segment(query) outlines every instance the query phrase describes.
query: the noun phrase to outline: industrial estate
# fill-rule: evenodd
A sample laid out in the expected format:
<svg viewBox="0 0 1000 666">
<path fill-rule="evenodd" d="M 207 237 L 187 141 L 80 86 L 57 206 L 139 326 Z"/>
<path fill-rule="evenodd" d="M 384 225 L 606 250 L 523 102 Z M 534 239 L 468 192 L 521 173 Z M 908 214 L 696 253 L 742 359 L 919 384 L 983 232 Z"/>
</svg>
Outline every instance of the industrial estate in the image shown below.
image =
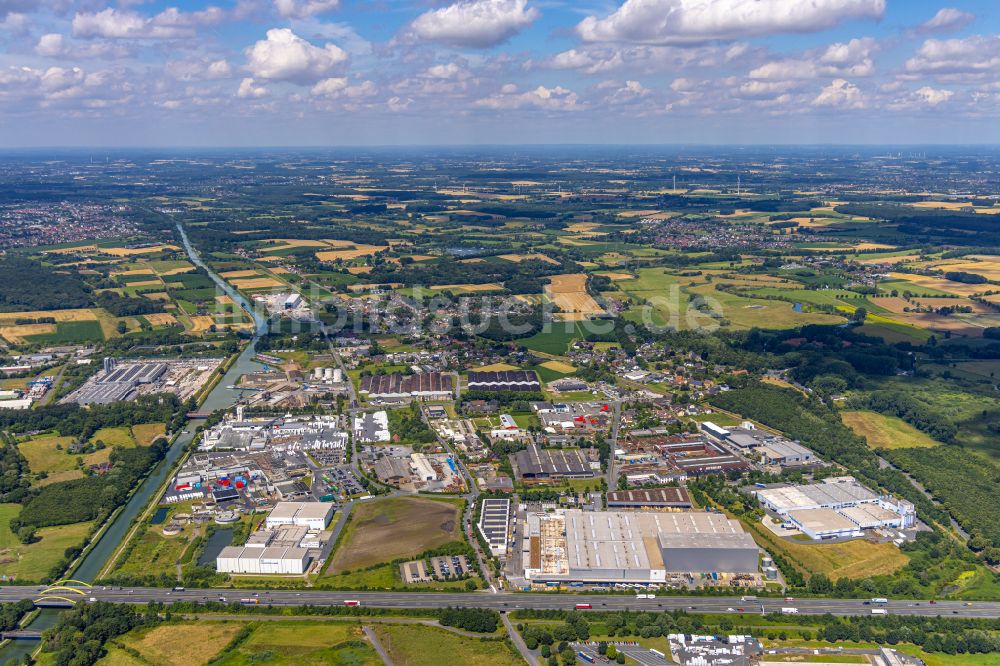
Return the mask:
<svg viewBox="0 0 1000 666">
<path fill-rule="evenodd" d="M 0 657 L 57 664 L 174 664 L 188 658 L 176 645 L 198 645 L 199 663 L 464 664 L 767 664 L 793 661 L 882 664 L 988 664 L 1000 645 L 1000 541 L 996 434 L 1000 424 L 994 372 L 1000 353 L 997 157 L 943 148 L 933 159 L 872 149 L 834 152 L 719 149 L 707 156 L 682 153 L 579 155 L 571 160 L 503 152 L 466 159 L 428 150 L 419 160 L 375 151 L 350 161 L 331 154 L 203 155 L 175 162 L 142 153 L 96 165 L 78 157 L 0 163 L 12 199 L 0 201 L 0 228 L 25 230 L 0 255 L 0 621 L 4 622 Z M 68 215 L 77 231 L 63 240 L 55 227 Z"/>
</svg>

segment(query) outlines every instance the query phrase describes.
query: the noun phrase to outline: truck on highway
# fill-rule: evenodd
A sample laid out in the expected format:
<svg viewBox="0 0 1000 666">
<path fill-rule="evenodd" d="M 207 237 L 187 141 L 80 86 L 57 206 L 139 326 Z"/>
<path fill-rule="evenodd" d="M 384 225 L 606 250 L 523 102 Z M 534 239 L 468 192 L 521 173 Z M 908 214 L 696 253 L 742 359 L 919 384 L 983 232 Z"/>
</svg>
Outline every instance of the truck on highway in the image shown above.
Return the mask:
<svg viewBox="0 0 1000 666">
<path fill-rule="evenodd" d="M 748 601 L 755 601 L 757 600 L 757 596 L 751 595 L 746 595 L 741 597 L 741 601 L 745 602 Z"/>
<path fill-rule="evenodd" d="M 595 658 L 590 655 L 580 650 L 577 654 L 578 657 L 588 663 L 595 663 Z"/>
<path fill-rule="evenodd" d="M 887 609 L 883 608 L 875 608 L 871 609 L 871 614 L 874 615 L 886 615 L 888 614 Z"/>
<path fill-rule="evenodd" d="M 259 604 L 259 598 L 243 598 L 239 600 L 241 605 L 255 605 Z"/>
<path fill-rule="evenodd" d="M 800 609 L 792 607 L 784 607 L 781 609 L 781 613 L 787 615 L 798 614 Z"/>
<path fill-rule="evenodd" d="M 650 594 L 640 593 L 636 595 L 637 600 L 638 599 L 655 599 L 657 595 L 653 594 Z"/>
<path fill-rule="evenodd" d="M 580 610 L 587 610 L 592 609 L 592 604 L 588 603 L 578 603 L 575 605 L 575 609 Z"/>
<path fill-rule="evenodd" d="M 888 599 L 886 598 L 872 598 L 869 602 L 873 605 L 883 605 L 888 603 Z"/>
<path fill-rule="evenodd" d="M 358 600 L 344 600 L 343 604 L 346 606 L 360 606 L 361 602 Z"/>
</svg>

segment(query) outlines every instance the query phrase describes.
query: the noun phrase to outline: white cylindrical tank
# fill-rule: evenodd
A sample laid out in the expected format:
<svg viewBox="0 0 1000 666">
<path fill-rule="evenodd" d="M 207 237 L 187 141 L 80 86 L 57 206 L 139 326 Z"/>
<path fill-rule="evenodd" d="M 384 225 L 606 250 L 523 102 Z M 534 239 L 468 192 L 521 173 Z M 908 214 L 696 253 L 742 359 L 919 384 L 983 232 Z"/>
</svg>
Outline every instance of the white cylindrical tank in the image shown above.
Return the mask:
<svg viewBox="0 0 1000 666">
<path fill-rule="evenodd" d="M 329 379 L 333 380 L 334 372 L 333 368 L 326 368 L 324 371 L 324 379 Z"/>
<path fill-rule="evenodd" d="M 319 367 L 317 367 L 313 369 L 313 378 L 316 379 L 321 379 L 323 374 L 323 368 Z"/>
<path fill-rule="evenodd" d="M 343 371 L 339 368 L 334 369 L 333 378 L 334 383 L 341 383 L 343 380 Z"/>
</svg>

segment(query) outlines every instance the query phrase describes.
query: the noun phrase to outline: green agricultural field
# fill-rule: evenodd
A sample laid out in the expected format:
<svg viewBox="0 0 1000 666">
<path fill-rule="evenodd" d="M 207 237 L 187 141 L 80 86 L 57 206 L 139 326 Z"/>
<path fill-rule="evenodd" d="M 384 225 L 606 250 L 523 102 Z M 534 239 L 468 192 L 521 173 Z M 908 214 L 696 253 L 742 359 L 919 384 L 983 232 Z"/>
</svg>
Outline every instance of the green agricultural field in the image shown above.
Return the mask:
<svg viewBox="0 0 1000 666">
<path fill-rule="evenodd" d="M 543 331 L 529 337 L 515 340 L 515 343 L 532 350 L 555 355 L 562 355 L 567 351 L 571 343 L 575 340 L 583 339 L 585 335 L 579 322 L 552 322 L 549 331 Z"/>
<path fill-rule="evenodd" d="M 35 344 L 72 344 L 90 341 L 100 341 L 105 339 L 100 322 L 91 320 L 89 321 L 70 321 L 56 323 L 56 332 L 30 336 L 26 336 L 26 340 Z"/>
<path fill-rule="evenodd" d="M 834 581 L 842 577 L 857 579 L 893 573 L 909 563 L 909 557 L 892 543 L 873 543 L 862 540 L 856 540 L 833 544 L 799 543 L 780 538 L 758 522 L 751 524 L 743 522 L 759 545 L 771 552 L 782 556 L 807 577 L 820 572 Z"/>
<path fill-rule="evenodd" d="M 330 621 L 310 622 L 289 621 L 285 622 L 264 622 L 257 625 L 249 637 L 232 650 L 223 655 L 215 662 L 221 666 L 239 666 L 262 663 L 279 665 L 298 666 L 304 664 L 328 664 L 334 666 L 379 666 L 381 662 L 372 646 L 366 641 L 360 623 Z"/>
<path fill-rule="evenodd" d="M 113 641 L 120 653 L 134 661 L 119 661 L 124 664 L 153 664 L 165 666 L 203 666 L 223 651 L 245 624 L 241 622 L 232 622 L 200 620 L 166 623 L 150 628 L 137 629 Z M 140 659 L 136 659 L 130 652 L 138 653 Z M 188 649 L 178 649 L 178 645 L 186 645 Z"/>
<path fill-rule="evenodd" d="M 27 461 L 32 474 L 44 473 L 48 476 L 37 484 L 41 485 L 82 477 L 82 473 L 76 465 L 77 456 L 68 454 L 67 449 L 75 439 L 71 437 L 62 437 L 54 435 L 45 435 L 32 438 L 19 444 L 18 448 Z"/>
<path fill-rule="evenodd" d="M 460 521 L 461 511 L 460 501 L 439 500 L 421 497 L 394 497 L 367 501 L 356 504 L 325 573 L 331 575 L 368 567 L 401 558 L 410 557 L 462 538 Z"/>
<path fill-rule="evenodd" d="M 36 534 L 38 541 L 28 545 L 21 544 L 10 528 L 10 521 L 19 514 L 21 507 L 17 504 L 0 504 L 0 575 L 31 581 L 39 580 L 48 575 L 53 567 L 63 559 L 65 549 L 81 545 L 91 529 L 91 522 L 39 529 Z"/>
<path fill-rule="evenodd" d="M 716 290 L 713 285 L 689 287 L 692 297 L 700 295 L 706 298 L 712 309 L 716 311 L 735 328 L 755 328 L 784 329 L 813 324 L 840 324 L 846 320 L 842 317 L 828 314 L 796 312 L 792 303 L 760 299 L 747 298 Z M 701 321 L 706 321 L 702 316 Z"/>
<path fill-rule="evenodd" d="M 436 627 L 406 624 L 379 624 L 374 626 L 377 637 L 396 666 L 439 666 L 443 664 L 461 664 L 465 666 L 523 666 L 523 661 L 503 641 L 482 639 L 462 636 Z"/>
<path fill-rule="evenodd" d="M 924 433 L 899 418 L 869 411 L 845 411 L 841 413 L 841 420 L 856 433 L 866 438 L 870 447 L 877 449 L 910 448 L 923 448 L 936 446 L 940 444 Z"/>
</svg>

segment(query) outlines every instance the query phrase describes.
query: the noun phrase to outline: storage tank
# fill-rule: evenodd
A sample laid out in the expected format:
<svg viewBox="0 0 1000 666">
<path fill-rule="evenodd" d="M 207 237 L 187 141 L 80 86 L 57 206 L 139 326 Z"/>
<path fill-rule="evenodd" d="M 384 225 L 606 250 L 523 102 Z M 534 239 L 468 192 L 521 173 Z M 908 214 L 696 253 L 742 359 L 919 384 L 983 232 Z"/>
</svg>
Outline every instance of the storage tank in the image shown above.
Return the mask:
<svg viewBox="0 0 1000 666">
<path fill-rule="evenodd" d="M 327 379 L 332 380 L 334 376 L 334 369 L 332 368 L 326 368 L 324 371 L 324 379 Z"/>
<path fill-rule="evenodd" d="M 313 369 L 313 378 L 319 380 L 317 379 L 322 379 L 323 372 L 323 368 L 319 367 L 317 367 Z"/>
<path fill-rule="evenodd" d="M 343 371 L 339 368 L 334 369 L 333 378 L 334 383 L 341 383 L 343 380 Z"/>
</svg>

